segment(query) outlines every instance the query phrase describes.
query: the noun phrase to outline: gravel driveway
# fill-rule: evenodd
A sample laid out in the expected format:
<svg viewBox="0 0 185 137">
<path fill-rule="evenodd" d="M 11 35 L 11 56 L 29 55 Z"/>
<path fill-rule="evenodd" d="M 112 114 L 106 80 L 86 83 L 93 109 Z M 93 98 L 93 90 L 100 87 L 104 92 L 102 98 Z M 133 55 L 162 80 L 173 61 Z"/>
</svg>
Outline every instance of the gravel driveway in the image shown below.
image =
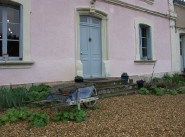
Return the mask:
<svg viewBox="0 0 185 137">
<path fill-rule="evenodd" d="M 41 137 L 128 137 L 152 137 L 150 136 L 159 137 L 161 136 L 166 137 L 185 137 L 185 94 L 181 94 L 173 96 L 171 95 L 166 95 L 161 97 L 152 95 L 142 95 L 134 94 L 136 95 L 123 96 L 108 98 L 99 100 L 98 103 L 100 105 L 100 109 L 94 110 L 88 110 L 88 115 L 89 117 L 87 121 L 81 123 L 69 122 L 65 124 L 61 122 L 56 123 L 52 122 L 48 125 L 43 128 L 38 128 L 32 127 L 26 122 L 20 122 L 9 125 L 1 126 L 0 129 L 0 136 L 3 137 Z M 53 113 L 48 110 L 44 110 L 49 113 Z"/>
</svg>

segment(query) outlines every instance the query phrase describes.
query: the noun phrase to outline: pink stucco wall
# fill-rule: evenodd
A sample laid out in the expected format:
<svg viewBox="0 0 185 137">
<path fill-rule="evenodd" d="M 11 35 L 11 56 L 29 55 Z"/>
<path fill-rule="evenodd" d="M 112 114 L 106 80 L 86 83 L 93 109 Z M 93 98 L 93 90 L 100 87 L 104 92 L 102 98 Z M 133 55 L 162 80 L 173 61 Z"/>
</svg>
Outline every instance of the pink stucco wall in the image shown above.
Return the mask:
<svg viewBox="0 0 185 137">
<path fill-rule="evenodd" d="M 31 26 L 31 53 L 32 59 L 35 63 L 30 69 L 1 69 L 0 74 L 1 78 L 0 85 L 11 84 L 9 83 L 16 84 L 25 83 L 44 82 L 65 81 L 72 80 L 74 77 L 76 72 L 75 63 L 76 43 L 75 20 L 75 8 L 89 7 L 90 0 L 32 0 Z M 171 72 L 171 59 L 170 36 L 169 20 L 160 17 L 154 16 L 141 12 L 128 9 L 118 6 L 108 4 L 97 1 L 95 7 L 99 10 L 107 13 L 108 17 L 109 52 L 110 66 L 110 76 L 115 77 L 119 77 L 122 72 L 125 71 L 130 75 L 151 74 L 152 72 L 153 64 L 134 63 L 136 50 L 135 45 L 135 33 L 134 22 L 137 17 L 147 18 L 154 23 L 154 47 L 157 60 L 155 70 L 156 73 L 165 72 Z M 167 0 L 163 0 L 161 5 L 161 0 L 155 0 L 154 5 L 147 5 L 140 0 L 124 0 L 131 3 L 164 13 L 167 13 L 168 6 L 167 5 Z"/>
<path fill-rule="evenodd" d="M 168 2 L 169 4 L 168 0 L 154 0 L 153 4 L 149 4 L 144 0 L 121 0 L 121 1 L 129 3 L 135 5 L 146 8 L 146 9 L 150 9 L 150 10 L 159 12 L 165 14 L 167 14 L 168 8 L 169 10 L 168 6 Z"/>
</svg>

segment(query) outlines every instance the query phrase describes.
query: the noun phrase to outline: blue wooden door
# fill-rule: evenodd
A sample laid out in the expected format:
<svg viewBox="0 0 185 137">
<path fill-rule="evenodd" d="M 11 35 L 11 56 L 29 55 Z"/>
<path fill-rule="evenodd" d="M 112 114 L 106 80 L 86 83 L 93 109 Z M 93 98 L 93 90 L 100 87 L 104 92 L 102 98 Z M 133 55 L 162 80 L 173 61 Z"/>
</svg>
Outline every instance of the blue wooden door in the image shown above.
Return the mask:
<svg viewBox="0 0 185 137">
<path fill-rule="evenodd" d="M 101 20 L 97 18 L 88 16 L 80 16 L 80 58 L 82 62 L 83 66 L 83 76 L 86 78 L 101 77 L 102 75 L 102 55 L 101 36 Z"/>
</svg>

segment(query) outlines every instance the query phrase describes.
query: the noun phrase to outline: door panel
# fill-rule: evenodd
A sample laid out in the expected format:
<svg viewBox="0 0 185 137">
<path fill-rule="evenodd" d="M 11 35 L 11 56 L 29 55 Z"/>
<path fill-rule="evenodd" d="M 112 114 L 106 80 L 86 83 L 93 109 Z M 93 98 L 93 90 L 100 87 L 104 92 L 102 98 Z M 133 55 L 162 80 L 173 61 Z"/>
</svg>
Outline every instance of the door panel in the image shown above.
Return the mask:
<svg viewBox="0 0 185 137">
<path fill-rule="evenodd" d="M 85 16 L 81 16 L 81 19 L 79 20 L 82 20 L 80 24 L 80 58 L 82 62 L 83 66 L 83 76 L 86 78 L 97 77 L 101 77 L 102 75 L 102 52 L 101 47 L 102 49 L 101 42 L 101 22 L 100 20 L 93 17 Z"/>
<path fill-rule="evenodd" d="M 101 43 L 100 28 L 92 27 L 91 27 L 90 31 L 90 35 L 92 38 L 92 40 L 90 44 L 91 50 L 91 57 L 92 63 L 91 61 L 92 65 L 91 63 L 92 70 L 92 74 L 94 77 L 98 77 L 101 76 L 102 71 L 101 68 L 102 61 L 101 52 L 102 54 L 101 47 Z"/>
<path fill-rule="evenodd" d="M 80 31 L 81 36 L 80 37 L 80 43 L 81 41 L 80 50 L 80 57 L 83 65 L 83 69 L 84 77 L 89 77 L 90 71 L 90 67 L 89 69 L 90 63 L 90 56 L 89 52 L 90 54 L 89 45 L 88 39 L 89 37 L 89 28 L 86 26 L 81 26 Z"/>
</svg>

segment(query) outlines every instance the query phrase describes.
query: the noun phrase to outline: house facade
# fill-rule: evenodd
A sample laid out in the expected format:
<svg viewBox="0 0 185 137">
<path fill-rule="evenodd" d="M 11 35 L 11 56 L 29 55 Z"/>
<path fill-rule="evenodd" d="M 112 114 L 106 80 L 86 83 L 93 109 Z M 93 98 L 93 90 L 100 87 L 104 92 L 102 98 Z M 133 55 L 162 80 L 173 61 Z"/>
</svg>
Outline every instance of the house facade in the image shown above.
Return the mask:
<svg viewBox="0 0 185 137">
<path fill-rule="evenodd" d="M 32 0 L 0 0 L 0 16 L 1 20 L 0 39 L 1 44 L 0 47 L 0 85 L 48 82 L 67 81 L 73 80 L 76 75 L 79 75 L 88 78 L 120 77 L 122 72 L 126 72 L 131 76 L 149 76 L 153 73 L 160 75 L 169 72 L 179 71 L 174 65 L 176 62 L 172 52 L 175 41 L 172 37 L 176 36 L 175 29 L 175 19 L 173 0 L 110 0 Z"/>
<path fill-rule="evenodd" d="M 175 25 L 176 33 L 176 37 L 175 35 L 176 42 L 174 47 L 176 47 L 176 53 L 173 54 L 176 55 L 174 60 L 178 60 L 176 62 L 176 66 L 179 66 L 179 68 L 177 68 L 180 72 L 184 71 L 185 65 L 185 1 L 183 0 L 175 0 L 174 3 L 174 9 L 177 16 L 177 17 Z"/>
</svg>

